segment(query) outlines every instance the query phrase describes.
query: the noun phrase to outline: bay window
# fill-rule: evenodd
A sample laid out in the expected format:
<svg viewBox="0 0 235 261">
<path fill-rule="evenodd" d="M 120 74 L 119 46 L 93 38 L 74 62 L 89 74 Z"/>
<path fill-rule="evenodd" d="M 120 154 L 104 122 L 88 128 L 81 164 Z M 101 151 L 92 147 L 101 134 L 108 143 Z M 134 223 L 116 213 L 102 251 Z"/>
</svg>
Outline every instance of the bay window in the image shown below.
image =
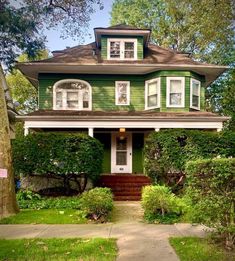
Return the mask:
<svg viewBox="0 0 235 261">
<path fill-rule="evenodd" d="M 190 107 L 197 110 L 200 110 L 200 89 L 201 85 L 200 81 L 191 78 L 190 91 Z"/>
<path fill-rule="evenodd" d="M 185 81 L 184 77 L 167 77 L 167 107 L 184 107 L 185 105 Z"/>
<path fill-rule="evenodd" d="M 150 109 L 159 108 L 160 106 L 160 78 L 156 78 L 145 82 L 145 109 Z"/>
</svg>

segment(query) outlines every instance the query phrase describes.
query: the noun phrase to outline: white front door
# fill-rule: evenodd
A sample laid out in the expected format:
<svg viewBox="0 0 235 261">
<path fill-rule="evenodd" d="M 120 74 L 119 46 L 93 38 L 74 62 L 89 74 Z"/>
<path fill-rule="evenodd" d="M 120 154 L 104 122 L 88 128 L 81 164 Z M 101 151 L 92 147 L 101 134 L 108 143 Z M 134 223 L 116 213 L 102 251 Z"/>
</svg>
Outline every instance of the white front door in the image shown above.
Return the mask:
<svg viewBox="0 0 235 261">
<path fill-rule="evenodd" d="M 132 173 L 132 135 L 129 133 L 113 133 L 112 136 L 111 158 L 111 173 Z"/>
</svg>

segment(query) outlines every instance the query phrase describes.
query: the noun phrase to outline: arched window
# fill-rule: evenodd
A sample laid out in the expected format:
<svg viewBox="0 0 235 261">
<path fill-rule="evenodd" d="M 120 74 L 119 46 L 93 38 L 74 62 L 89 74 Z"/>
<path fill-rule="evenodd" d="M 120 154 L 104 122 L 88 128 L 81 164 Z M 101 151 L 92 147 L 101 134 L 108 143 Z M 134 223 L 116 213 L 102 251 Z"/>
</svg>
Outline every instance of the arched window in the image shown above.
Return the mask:
<svg viewBox="0 0 235 261">
<path fill-rule="evenodd" d="M 55 83 L 53 87 L 53 109 L 56 110 L 91 110 L 92 106 L 91 95 L 91 88 L 90 84 L 82 80 L 72 79 L 67 79 L 65 80 L 61 80 Z"/>
</svg>

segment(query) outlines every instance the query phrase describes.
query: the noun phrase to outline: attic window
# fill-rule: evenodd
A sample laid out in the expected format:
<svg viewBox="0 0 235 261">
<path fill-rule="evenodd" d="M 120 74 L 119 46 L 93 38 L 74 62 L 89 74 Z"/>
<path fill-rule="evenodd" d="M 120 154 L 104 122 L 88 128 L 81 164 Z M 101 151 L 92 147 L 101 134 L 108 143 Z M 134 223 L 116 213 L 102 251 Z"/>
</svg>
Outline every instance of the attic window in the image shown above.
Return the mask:
<svg viewBox="0 0 235 261">
<path fill-rule="evenodd" d="M 108 59 L 113 60 L 111 59 L 124 60 L 133 60 L 137 59 L 137 39 L 118 39 L 114 38 L 116 39 L 108 39 L 108 47 L 107 51 L 108 51 L 107 55 Z"/>
<path fill-rule="evenodd" d="M 56 110 L 91 110 L 91 86 L 86 82 L 81 80 L 73 79 L 66 79 L 68 80 L 63 80 L 56 82 L 53 88 L 53 109 Z"/>
</svg>

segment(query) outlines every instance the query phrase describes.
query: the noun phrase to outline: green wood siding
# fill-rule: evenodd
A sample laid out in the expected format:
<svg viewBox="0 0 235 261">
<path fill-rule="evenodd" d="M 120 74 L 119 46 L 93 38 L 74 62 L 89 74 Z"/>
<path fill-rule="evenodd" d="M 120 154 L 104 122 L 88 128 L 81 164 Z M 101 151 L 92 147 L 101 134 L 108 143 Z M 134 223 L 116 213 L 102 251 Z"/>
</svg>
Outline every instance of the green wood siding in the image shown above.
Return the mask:
<svg viewBox="0 0 235 261">
<path fill-rule="evenodd" d="M 132 168 L 133 168 L 132 172 L 136 174 L 142 174 L 143 172 L 143 156 L 144 138 L 144 134 L 142 133 L 133 133 L 132 136 L 132 143 L 133 149 L 132 156 L 133 154 L 132 161 Z"/>
<path fill-rule="evenodd" d="M 107 39 L 110 38 L 115 39 L 113 38 L 126 39 L 137 39 L 137 56 L 138 60 L 141 59 L 143 59 L 143 37 L 141 36 L 125 36 L 117 35 L 113 36 L 103 35 L 101 37 L 101 55 L 102 59 L 107 59 Z"/>
<path fill-rule="evenodd" d="M 164 112 L 169 111 L 169 112 L 190 111 L 190 80 L 192 77 L 201 81 L 201 99 L 200 104 L 202 112 L 205 109 L 205 81 L 204 77 L 195 74 L 191 72 L 183 71 L 161 71 L 142 76 L 140 75 L 108 75 L 62 74 L 39 74 L 39 109 L 53 109 L 53 87 L 54 83 L 62 79 L 80 79 L 88 82 L 92 88 L 92 110 L 101 110 L 106 111 L 115 110 L 119 111 L 124 110 L 134 111 L 132 110 L 140 111 L 145 109 L 145 81 L 159 77 L 161 78 L 161 108 L 155 110 Z M 166 108 L 166 78 L 171 76 L 185 77 L 185 108 Z M 115 105 L 115 81 L 130 81 L 130 106 L 119 106 Z"/>
</svg>

